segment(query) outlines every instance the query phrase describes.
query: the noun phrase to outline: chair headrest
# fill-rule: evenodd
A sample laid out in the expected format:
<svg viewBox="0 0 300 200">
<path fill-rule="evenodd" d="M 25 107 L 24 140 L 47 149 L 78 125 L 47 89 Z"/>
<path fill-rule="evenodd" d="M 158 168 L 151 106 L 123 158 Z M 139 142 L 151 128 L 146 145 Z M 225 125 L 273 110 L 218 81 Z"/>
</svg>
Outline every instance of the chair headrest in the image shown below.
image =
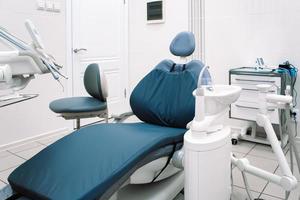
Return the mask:
<svg viewBox="0 0 300 200">
<path fill-rule="evenodd" d="M 101 69 L 98 64 L 89 64 L 85 71 L 84 78 L 84 85 L 87 92 L 93 97 L 101 101 L 106 102 L 106 99 L 108 95 L 107 88 L 107 81 L 104 73 Z"/>
<path fill-rule="evenodd" d="M 185 57 L 189 56 L 193 54 L 195 50 L 195 38 L 193 33 L 189 32 L 181 32 L 175 37 L 171 43 L 170 48 L 171 53 L 176 56 Z"/>
</svg>

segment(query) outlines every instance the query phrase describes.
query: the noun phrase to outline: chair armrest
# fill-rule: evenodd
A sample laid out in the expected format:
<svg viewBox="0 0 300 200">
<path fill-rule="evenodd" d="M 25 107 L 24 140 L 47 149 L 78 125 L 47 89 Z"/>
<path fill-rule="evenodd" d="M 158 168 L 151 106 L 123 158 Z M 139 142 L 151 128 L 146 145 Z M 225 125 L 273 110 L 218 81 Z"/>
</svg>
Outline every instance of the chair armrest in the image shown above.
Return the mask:
<svg viewBox="0 0 300 200">
<path fill-rule="evenodd" d="M 135 114 L 131 111 L 127 111 L 129 112 L 125 112 L 120 114 L 113 114 L 111 115 L 114 120 L 113 119 L 113 123 L 120 123 L 124 121 L 128 118 L 134 115 Z"/>
</svg>

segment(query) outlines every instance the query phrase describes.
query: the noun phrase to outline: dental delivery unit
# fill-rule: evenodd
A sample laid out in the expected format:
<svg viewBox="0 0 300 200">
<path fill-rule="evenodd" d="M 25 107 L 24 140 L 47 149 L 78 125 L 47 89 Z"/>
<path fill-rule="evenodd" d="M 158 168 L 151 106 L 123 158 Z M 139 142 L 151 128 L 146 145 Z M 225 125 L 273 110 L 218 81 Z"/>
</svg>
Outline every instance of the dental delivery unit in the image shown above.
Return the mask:
<svg viewBox="0 0 300 200">
<path fill-rule="evenodd" d="M 45 52 L 44 48 L 45 48 L 41 38 L 38 32 L 33 23 L 29 19 L 25 23 L 26 28 L 32 39 L 32 44 L 28 44 L 11 34 L 6 30 L 0 26 L 0 40 L 9 50 L 4 51 L 0 51 L 0 105 L 4 104 L 5 106 L 5 101 L 22 98 L 26 98 L 28 96 L 18 94 L 17 92 L 25 88 L 28 84 L 34 77 L 35 74 L 40 74 L 51 73 L 54 79 L 58 81 L 60 77 L 65 77 L 59 70 L 63 67 L 56 63 L 55 59 L 49 54 Z"/>
</svg>

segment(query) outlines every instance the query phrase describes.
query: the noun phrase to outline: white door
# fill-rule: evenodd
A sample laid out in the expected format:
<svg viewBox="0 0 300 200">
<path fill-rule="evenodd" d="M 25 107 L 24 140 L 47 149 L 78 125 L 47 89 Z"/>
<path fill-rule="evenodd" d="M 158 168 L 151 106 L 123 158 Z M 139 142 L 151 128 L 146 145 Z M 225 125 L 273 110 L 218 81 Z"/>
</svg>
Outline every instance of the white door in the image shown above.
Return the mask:
<svg viewBox="0 0 300 200">
<path fill-rule="evenodd" d="M 124 0 L 72 0 L 73 6 L 72 4 L 73 47 L 73 96 L 80 96 L 87 95 L 83 83 L 83 78 L 84 72 L 87 66 L 92 63 L 98 63 L 105 73 L 108 81 L 108 90 L 109 94 L 108 101 L 108 105 L 109 113 L 119 113 L 126 110 L 127 106 L 126 101 L 126 91 L 128 91 L 128 74 L 127 49 L 128 21 L 127 6 Z"/>
</svg>

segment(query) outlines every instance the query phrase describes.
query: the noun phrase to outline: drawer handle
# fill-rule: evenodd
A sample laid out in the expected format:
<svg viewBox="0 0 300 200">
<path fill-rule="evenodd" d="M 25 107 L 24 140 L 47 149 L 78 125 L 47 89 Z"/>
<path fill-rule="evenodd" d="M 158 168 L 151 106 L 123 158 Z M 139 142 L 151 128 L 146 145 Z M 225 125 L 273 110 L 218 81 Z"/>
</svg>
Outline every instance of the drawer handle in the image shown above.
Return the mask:
<svg viewBox="0 0 300 200">
<path fill-rule="evenodd" d="M 236 104 L 236 107 L 248 109 L 259 110 L 259 108 L 255 107 L 248 106 L 244 106 Z M 273 112 L 276 110 L 274 109 L 268 109 L 268 111 Z"/>
<path fill-rule="evenodd" d="M 257 82 L 270 83 L 275 83 L 275 81 L 260 80 L 256 80 L 246 79 L 239 79 L 237 78 L 234 80 L 238 81 L 242 81 L 247 82 L 245 81 L 250 82 Z"/>
<path fill-rule="evenodd" d="M 258 92 L 259 90 L 258 89 L 254 89 L 242 88 L 242 90 L 249 91 L 254 91 Z M 274 90 L 269 90 L 270 94 L 271 93 L 277 92 Z"/>
</svg>

